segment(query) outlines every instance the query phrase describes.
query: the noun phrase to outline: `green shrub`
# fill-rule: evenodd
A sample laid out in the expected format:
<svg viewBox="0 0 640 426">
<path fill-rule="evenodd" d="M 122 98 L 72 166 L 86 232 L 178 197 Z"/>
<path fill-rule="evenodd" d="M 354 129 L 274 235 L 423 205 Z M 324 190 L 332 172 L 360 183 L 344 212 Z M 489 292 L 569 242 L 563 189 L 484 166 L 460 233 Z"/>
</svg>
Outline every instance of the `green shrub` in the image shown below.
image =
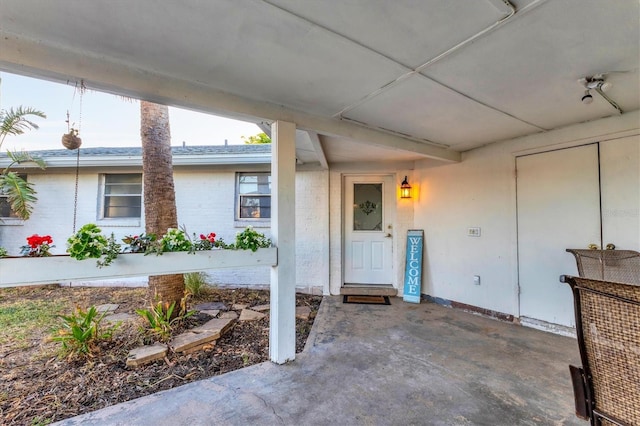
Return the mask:
<svg viewBox="0 0 640 426">
<path fill-rule="evenodd" d="M 174 328 L 187 318 L 195 313 L 195 311 L 186 311 L 186 297 L 181 300 L 180 312 L 173 317 L 176 306 L 176 301 L 170 304 L 159 302 L 154 306 L 152 305 L 149 310 L 145 309 L 139 309 L 135 311 L 147 322 L 144 330 L 149 333 L 155 338 L 163 342 L 168 341 L 171 337 Z"/>
<path fill-rule="evenodd" d="M 64 355 L 78 355 L 84 357 L 90 356 L 94 346 L 98 341 L 110 339 L 117 326 L 112 326 L 104 328 L 99 327 L 106 313 L 99 314 L 95 306 L 91 306 L 87 311 L 77 308 L 75 312 L 67 316 L 62 315 L 58 316 L 63 320 L 62 327 L 51 339 L 61 343 Z"/>
</svg>

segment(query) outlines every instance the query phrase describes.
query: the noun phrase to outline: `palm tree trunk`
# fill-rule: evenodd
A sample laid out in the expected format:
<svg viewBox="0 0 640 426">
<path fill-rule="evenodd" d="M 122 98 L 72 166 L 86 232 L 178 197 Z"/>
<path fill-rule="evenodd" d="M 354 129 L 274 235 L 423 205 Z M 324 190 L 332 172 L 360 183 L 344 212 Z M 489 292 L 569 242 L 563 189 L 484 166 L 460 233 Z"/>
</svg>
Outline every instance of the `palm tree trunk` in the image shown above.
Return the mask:
<svg viewBox="0 0 640 426">
<path fill-rule="evenodd" d="M 168 228 L 178 228 L 172 163 L 171 142 L 168 107 L 141 100 L 141 132 L 145 215 L 145 230 L 147 234 L 155 234 L 159 237 L 165 234 Z M 149 292 L 152 302 L 162 301 L 166 305 L 176 302 L 177 309 L 184 294 L 185 287 L 182 273 L 177 275 L 149 276 Z"/>
</svg>

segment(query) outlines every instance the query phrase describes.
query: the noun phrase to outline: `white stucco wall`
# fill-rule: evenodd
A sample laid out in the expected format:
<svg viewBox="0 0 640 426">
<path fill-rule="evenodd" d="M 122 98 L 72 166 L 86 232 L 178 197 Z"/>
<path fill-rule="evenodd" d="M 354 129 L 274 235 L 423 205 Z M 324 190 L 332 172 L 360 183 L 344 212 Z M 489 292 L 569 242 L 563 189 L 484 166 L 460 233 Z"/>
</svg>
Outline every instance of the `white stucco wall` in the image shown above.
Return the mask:
<svg viewBox="0 0 640 426">
<path fill-rule="evenodd" d="M 303 171 L 296 174 L 296 286 L 309 292 L 323 292 L 328 286 L 328 272 L 329 240 L 327 171 Z M 175 178 L 179 221 L 186 224 L 190 232 L 214 232 L 229 243 L 234 241 L 236 233 L 243 230 L 247 222 L 236 224 L 234 220 L 235 174 L 231 172 L 216 173 L 214 178 L 210 172 L 175 172 Z M 270 267 L 259 267 L 234 270 L 219 270 L 209 271 L 210 282 L 220 284 L 232 283 L 239 286 L 268 286 L 270 281 Z M 270 236 L 270 229 L 263 224 L 256 224 L 256 229 Z"/>
<path fill-rule="evenodd" d="M 52 170 L 43 172 L 29 173 L 27 179 L 35 185 L 38 201 L 35 205 L 31 218 L 27 221 L 6 220 L 0 224 L 0 245 L 6 248 L 10 255 L 19 255 L 19 247 L 26 244 L 26 237 L 34 234 L 45 235 L 51 235 L 54 241 L 55 248 L 50 251 L 55 254 L 64 254 L 66 249 L 66 240 L 73 232 L 74 201 L 75 189 L 75 171 L 63 171 Z M 143 226 L 137 219 L 132 227 L 119 226 L 115 227 L 105 226 L 97 220 L 99 176 L 95 171 L 82 171 L 79 178 L 78 191 L 77 224 L 76 229 L 87 223 L 98 223 L 106 234 L 113 232 L 118 239 L 130 233 L 139 233 Z"/>
<path fill-rule="evenodd" d="M 426 160 L 417 162 L 413 177 L 420 184 L 420 198 L 415 202 L 414 226 L 425 231 L 425 262 L 422 293 L 432 296 L 518 316 L 518 282 L 515 157 L 522 154 L 613 139 L 627 135 L 638 135 L 640 131 L 640 113 L 635 112 L 624 115 L 581 124 L 549 132 L 497 143 L 463 153 L 462 163 L 444 164 Z M 468 227 L 481 227 L 481 237 L 468 237 Z M 473 275 L 481 275 L 481 286 L 473 285 Z"/>
<path fill-rule="evenodd" d="M 329 270 L 328 171 L 300 171 L 296 177 L 296 286 L 304 291 L 319 293 L 328 291 Z M 236 233 L 242 231 L 249 222 L 234 222 L 235 170 L 191 169 L 180 168 L 174 171 L 179 224 L 186 226 L 188 232 L 196 234 L 214 232 L 228 243 L 234 242 Z M 38 194 L 38 200 L 31 218 L 25 222 L 6 221 L 0 224 L 0 246 L 7 248 L 10 255 L 19 255 L 19 247 L 26 244 L 26 237 L 36 233 L 52 235 L 56 247 L 51 251 L 55 254 L 65 254 L 66 239 L 72 234 L 75 172 L 50 169 L 43 173 L 29 173 L 28 180 L 34 183 Z M 101 221 L 97 220 L 99 201 L 99 176 L 105 170 L 83 170 L 80 175 L 78 196 L 77 229 L 87 223 L 97 223 L 106 235 L 113 232 L 118 240 L 126 235 L 138 234 L 144 231 L 144 220 L 127 220 Z M 270 267 L 259 267 L 234 270 L 208 270 L 212 284 L 246 286 L 268 286 L 270 279 Z M 269 236 L 269 225 L 255 223 L 255 228 Z M 111 173 L 136 171 L 123 169 L 106 171 Z M 129 282 L 142 282 L 141 278 L 132 278 Z M 254 168 L 242 171 L 261 171 Z"/>
</svg>

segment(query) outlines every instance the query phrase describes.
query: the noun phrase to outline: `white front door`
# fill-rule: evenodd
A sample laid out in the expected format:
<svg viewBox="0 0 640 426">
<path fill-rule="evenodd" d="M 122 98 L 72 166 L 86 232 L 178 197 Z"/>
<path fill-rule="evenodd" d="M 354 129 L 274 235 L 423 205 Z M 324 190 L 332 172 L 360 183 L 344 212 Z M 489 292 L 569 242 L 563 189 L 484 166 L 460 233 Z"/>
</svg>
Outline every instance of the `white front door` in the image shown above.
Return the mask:
<svg viewBox="0 0 640 426">
<path fill-rule="evenodd" d="M 344 284 L 393 285 L 393 229 L 395 194 L 394 180 L 392 176 L 346 176 L 345 180 L 344 233 Z"/>
</svg>

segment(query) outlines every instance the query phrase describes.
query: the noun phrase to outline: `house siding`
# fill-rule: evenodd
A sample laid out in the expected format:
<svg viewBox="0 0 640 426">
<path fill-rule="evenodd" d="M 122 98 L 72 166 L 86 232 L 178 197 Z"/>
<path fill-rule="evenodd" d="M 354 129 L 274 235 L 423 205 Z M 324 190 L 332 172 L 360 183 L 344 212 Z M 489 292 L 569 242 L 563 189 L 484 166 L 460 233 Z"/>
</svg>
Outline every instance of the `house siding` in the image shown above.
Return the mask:
<svg viewBox="0 0 640 426">
<path fill-rule="evenodd" d="M 235 169 L 193 168 L 174 169 L 178 223 L 185 226 L 189 234 L 214 232 L 228 243 L 234 242 L 236 233 L 242 231 L 249 221 L 235 222 Z M 296 285 L 300 290 L 320 294 L 328 290 L 328 268 L 329 238 L 327 171 L 299 171 L 296 176 Z M 75 191 L 75 171 L 64 171 L 50 168 L 43 173 L 37 172 L 28 174 L 28 180 L 34 183 L 37 191 L 38 201 L 29 220 L 20 224 L 0 224 L 0 245 L 8 249 L 10 255 L 18 255 L 20 246 L 26 244 L 26 237 L 35 233 L 51 235 L 56 246 L 51 252 L 55 254 L 65 254 L 67 239 L 73 232 L 74 195 Z M 100 194 L 100 173 L 140 172 L 140 168 L 117 169 L 81 170 L 78 187 L 77 229 L 87 223 L 97 223 L 105 234 L 113 233 L 118 240 L 127 235 L 138 234 L 144 232 L 144 218 L 131 220 L 127 219 L 99 220 Z M 268 286 L 270 281 L 270 267 L 256 267 L 233 270 L 207 270 L 211 284 L 256 287 Z M 120 285 L 125 281 L 129 285 L 144 284 L 147 280 L 140 278 L 113 281 L 109 284 Z M 268 165 L 242 166 L 241 171 L 268 171 Z M 269 223 L 254 223 L 257 230 L 270 236 Z"/>
</svg>

